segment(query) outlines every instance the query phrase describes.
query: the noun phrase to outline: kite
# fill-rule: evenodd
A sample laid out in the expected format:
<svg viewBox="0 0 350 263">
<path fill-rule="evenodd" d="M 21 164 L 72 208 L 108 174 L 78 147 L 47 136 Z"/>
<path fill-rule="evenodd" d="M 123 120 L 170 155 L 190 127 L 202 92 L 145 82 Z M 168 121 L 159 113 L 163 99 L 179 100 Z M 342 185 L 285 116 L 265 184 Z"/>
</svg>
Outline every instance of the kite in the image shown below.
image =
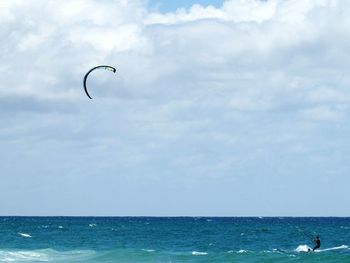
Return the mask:
<svg viewBox="0 0 350 263">
<path fill-rule="evenodd" d="M 96 69 L 105 69 L 113 72 L 114 74 L 116 71 L 116 69 L 114 67 L 106 65 L 99 65 L 101 66 L 97 66 L 91 69 L 85 74 L 83 83 L 85 92 L 87 96 L 91 99 L 92 99 L 92 98 L 88 92 L 86 84 L 87 80 L 88 77 L 90 73 Z"/>
</svg>

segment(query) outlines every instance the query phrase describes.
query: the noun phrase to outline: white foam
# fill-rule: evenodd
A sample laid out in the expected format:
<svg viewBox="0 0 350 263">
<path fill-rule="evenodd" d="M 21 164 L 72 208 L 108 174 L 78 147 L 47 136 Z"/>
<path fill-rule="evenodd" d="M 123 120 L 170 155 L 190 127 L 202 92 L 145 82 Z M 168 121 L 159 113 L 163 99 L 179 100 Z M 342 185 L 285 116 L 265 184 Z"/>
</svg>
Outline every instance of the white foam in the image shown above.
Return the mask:
<svg viewBox="0 0 350 263">
<path fill-rule="evenodd" d="M 88 227 L 96 227 L 97 225 L 93 223 L 88 225 L 90 226 Z"/>
<path fill-rule="evenodd" d="M 297 252 L 308 252 L 312 251 L 312 248 L 307 245 L 300 245 L 294 250 Z"/>
<path fill-rule="evenodd" d="M 142 251 L 149 252 L 155 252 L 155 250 L 153 249 L 142 249 Z"/>
<path fill-rule="evenodd" d="M 197 255 L 195 256 L 201 255 L 205 255 L 209 254 L 206 252 L 202 252 L 194 251 L 193 250 L 192 255 Z"/>
<path fill-rule="evenodd" d="M 56 261 L 63 262 L 76 262 L 78 259 L 80 263 L 80 260 L 87 259 L 95 254 L 95 252 L 90 250 L 79 250 L 63 252 L 56 251 L 52 249 L 43 249 L 39 250 L 0 250 L 0 262 L 52 262 L 50 261 L 58 262 Z"/>
<path fill-rule="evenodd" d="M 242 250 L 237 251 L 237 253 L 247 253 L 247 250 L 246 250 L 240 249 Z"/>
<path fill-rule="evenodd" d="M 30 234 L 18 232 L 18 234 L 22 236 L 22 237 L 31 238 L 32 236 Z"/>
<path fill-rule="evenodd" d="M 271 249 L 273 250 L 268 252 L 272 253 L 277 253 L 282 254 L 286 253 L 282 250 L 277 248 L 273 248 L 275 249 Z"/>
<path fill-rule="evenodd" d="M 313 251 L 312 248 L 307 245 L 300 245 L 294 250 L 297 252 L 314 252 L 316 253 L 330 251 L 336 250 L 347 249 L 350 247 L 346 245 L 343 245 L 335 247 L 328 248 L 322 249 L 317 249 Z"/>
<path fill-rule="evenodd" d="M 48 261 L 48 258 L 44 254 L 32 251 L 0 251 L 0 261 L 5 262 L 9 262 L 28 261 L 34 261 L 32 260 L 44 262 Z"/>
<path fill-rule="evenodd" d="M 329 251 L 336 250 L 347 249 L 350 247 L 346 245 L 342 245 L 340 246 L 334 247 L 322 249 L 318 249 L 313 252 L 320 252 Z"/>
</svg>

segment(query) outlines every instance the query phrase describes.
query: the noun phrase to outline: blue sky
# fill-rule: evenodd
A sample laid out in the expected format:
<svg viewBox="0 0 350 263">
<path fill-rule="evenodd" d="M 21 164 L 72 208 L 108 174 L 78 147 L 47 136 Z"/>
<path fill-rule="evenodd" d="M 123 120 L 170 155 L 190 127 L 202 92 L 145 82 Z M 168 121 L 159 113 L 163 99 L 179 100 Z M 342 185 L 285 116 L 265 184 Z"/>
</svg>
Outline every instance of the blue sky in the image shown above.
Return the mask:
<svg viewBox="0 0 350 263">
<path fill-rule="evenodd" d="M 72 215 L 247 216 L 349 216 L 350 126 L 349 27 L 350 1 L 243 0 L 227 0 L 223 2 L 190 2 L 181 10 L 181 1 L 175 6 L 159 2 L 117 0 L 109 1 L 88 0 L 82 1 L 6 0 L 0 2 L 0 58 L 0 158 L 1 162 L 0 215 Z M 88 83 L 92 101 L 84 94 L 82 83 L 84 75 L 90 68 L 101 64 L 108 64 L 117 67 L 117 74 L 101 70 L 92 74 Z"/>
</svg>

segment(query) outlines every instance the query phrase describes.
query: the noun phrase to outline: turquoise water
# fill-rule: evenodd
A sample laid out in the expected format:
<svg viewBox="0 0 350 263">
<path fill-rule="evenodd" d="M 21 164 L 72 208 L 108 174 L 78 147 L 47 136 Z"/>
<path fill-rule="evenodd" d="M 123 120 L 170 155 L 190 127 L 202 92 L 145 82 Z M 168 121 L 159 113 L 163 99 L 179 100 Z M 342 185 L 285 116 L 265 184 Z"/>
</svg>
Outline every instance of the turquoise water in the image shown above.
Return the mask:
<svg viewBox="0 0 350 263">
<path fill-rule="evenodd" d="M 0 217 L 0 262 L 175 262 L 350 262 L 350 218 L 242 218 L 238 217 L 224 218 L 188 217 L 166 218 L 144 217 Z M 298 246 L 304 244 L 312 246 L 312 237 L 316 234 L 320 235 L 322 243 L 321 250 L 313 253 L 303 253 L 294 251 Z"/>
</svg>

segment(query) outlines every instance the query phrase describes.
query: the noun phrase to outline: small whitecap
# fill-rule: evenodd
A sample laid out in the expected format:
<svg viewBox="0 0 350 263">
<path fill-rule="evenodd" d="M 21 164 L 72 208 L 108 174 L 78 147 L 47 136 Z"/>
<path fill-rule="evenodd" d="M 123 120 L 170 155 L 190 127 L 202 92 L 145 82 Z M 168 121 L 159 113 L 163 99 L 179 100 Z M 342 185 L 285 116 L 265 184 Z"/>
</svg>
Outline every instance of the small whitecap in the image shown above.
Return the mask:
<svg viewBox="0 0 350 263">
<path fill-rule="evenodd" d="M 18 232 L 18 234 L 22 236 L 22 237 L 31 238 L 32 236 L 30 234 Z"/>
<path fill-rule="evenodd" d="M 58 226 L 59 229 L 63 229 L 63 226 Z"/>
<path fill-rule="evenodd" d="M 247 253 L 247 250 L 246 250 L 240 249 L 242 250 L 237 251 L 237 253 Z"/>
<path fill-rule="evenodd" d="M 192 255 L 197 255 L 195 256 L 201 255 L 205 255 L 209 254 L 206 252 L 202 252 L 194 251 L 193 250 Z"/>
<path fill-rule="evenodd" d="M 285 253 L 280 249 L 274 248 L 273 250 L 272 248 L 272 253 L 276 253 L 283 254 Z"/>
<path fill-rule="evenodd" d="M 149 252 L 155 252 L 155 250 L 153 249 L 141 249 L 142 251 Z"/>
<path fill-rule="evenodd" d="M 309 252 L 313 249 L 307 245 L 299 245 L 295 250 L 295 252 Z"/>
<path fill-rule="evenodd" d="M 97 225 L 93 223 L 89 224 L 89 227 L 96 227 Z"/>
</svg>

